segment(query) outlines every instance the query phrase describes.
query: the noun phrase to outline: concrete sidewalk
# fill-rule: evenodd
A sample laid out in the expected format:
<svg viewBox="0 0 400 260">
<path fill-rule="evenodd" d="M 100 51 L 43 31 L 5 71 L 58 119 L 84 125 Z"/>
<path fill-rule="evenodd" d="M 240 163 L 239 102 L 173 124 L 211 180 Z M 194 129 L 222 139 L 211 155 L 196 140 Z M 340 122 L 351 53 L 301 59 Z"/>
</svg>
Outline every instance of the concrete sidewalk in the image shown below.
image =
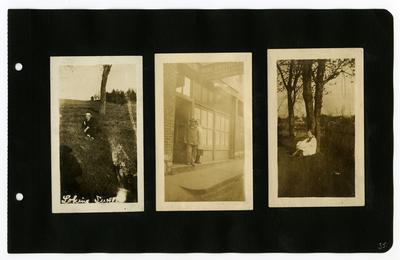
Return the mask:
<svg viewBox="0 0 400 260">
<path fill-rule="evenodd" d="M 239 197 L 231 193 L 238 193 L 243 194 L 243 173 L 244 163 L 243 159 L 239 159 L 235 160 L 231 160 L 213 164 L 205 167 L 192 167 L 189 171 L 180 173 L 175 175 L 169 175 L 165 177 L 165 195 L 167 201 L 186 201 L 201 200 L 204 195 L 213 193 L 216 197 L 220 198 L 225 196 L 227 201 L 228 200 Z M 235 183 L 234 187 L 230 187 L 235 190 L 228 190 L 226 187 L 233 183 Z M 217 194 L 219 193 L 225 193 L 223 194 Z"/>
</svg>

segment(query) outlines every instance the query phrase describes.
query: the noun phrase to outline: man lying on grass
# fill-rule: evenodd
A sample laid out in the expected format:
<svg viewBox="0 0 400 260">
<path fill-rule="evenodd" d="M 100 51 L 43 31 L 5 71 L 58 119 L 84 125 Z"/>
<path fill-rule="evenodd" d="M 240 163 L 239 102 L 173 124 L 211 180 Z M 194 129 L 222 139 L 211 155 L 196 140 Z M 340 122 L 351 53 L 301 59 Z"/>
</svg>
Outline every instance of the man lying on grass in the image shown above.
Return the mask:
<svg viewBox="0 0 400 260">
<path fill-rule="evenodd" d="M 82 128 L 84 132 L 86 135 L 86 137 L 91 139 L 92 140 L 94 139 L 95 135 L 95 122 L 93 118 L 92 119 L 92 114 L 89 112 L 88 111 L 85 115 L 85 118 L 83 122 L 82 123 Z"/>
<path fill-rule="evenodd" d="M 301 141 L 297 142 L 296 147 L 296 151 L 291 155 L 294 156 L 310 156 L 315 154 L 316 152 L 317 145 L 317 141 L 315 137 L 310 130 L 307 133 L 307 138 Z"/>
</svg>

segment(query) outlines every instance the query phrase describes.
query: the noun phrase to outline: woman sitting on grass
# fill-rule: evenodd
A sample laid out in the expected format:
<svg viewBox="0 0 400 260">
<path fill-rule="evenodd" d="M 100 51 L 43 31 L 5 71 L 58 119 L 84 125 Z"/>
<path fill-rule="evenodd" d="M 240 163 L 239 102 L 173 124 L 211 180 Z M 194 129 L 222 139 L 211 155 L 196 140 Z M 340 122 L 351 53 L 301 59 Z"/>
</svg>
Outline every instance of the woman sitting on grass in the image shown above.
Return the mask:
<svg viewBox="0 0 400 260">
<path fill-rule="evenodd" d="M 316 152 L 317 145 L 317 141 L 315 137 L 310 130 L 307 133 L 307 138 L 301 141 L 297 142 L 296 147 L 296 151 L 291 155 L 294 156 L 310 156 L 315 154 Z"/>
</svg>

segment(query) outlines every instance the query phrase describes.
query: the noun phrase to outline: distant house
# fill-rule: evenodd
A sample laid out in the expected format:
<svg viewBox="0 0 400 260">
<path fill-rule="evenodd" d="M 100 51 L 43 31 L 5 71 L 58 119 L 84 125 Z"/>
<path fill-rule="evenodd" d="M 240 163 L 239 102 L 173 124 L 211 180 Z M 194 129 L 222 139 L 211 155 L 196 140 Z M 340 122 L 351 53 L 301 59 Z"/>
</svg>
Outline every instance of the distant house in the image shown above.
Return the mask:
<svg viewBox="0 0 400 260">
<path fill-rule="evenodd" d="M 201 141 L 203 152 L 202 162 L 237 158 L 243 156 L 244 146 L 244 139 L 242 86 L 243 63 L 219 63 L 201 64 L 197 63 L 183 64 L 164 64 L 164 147 L 166 172 L 169 172 L 171 165 L 185 162 L 185 153 L 184 134 L 189 118 L 196 118 L 201 126 Z"/>
</svg>

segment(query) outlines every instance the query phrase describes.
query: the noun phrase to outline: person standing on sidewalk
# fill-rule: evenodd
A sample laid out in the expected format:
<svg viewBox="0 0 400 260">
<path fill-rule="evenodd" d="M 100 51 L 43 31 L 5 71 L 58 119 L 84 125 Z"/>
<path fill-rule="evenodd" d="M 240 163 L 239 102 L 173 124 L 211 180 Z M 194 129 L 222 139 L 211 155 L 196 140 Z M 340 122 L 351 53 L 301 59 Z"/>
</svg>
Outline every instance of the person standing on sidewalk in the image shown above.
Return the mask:
<svg viewBox="0 0 400 260">
<path fill-rule="evenodd" d="M 199 132 L 198 145 L 197 144 L 195 163 L 197 164 L 201 164 L 201 157 L 203 154 L 203 149 L 202 145 L 203 145 L 201 141 L 202 133 L 202 129 L 199 125 L 199 123 L 197 119 L 196 121 L 196 125 L 198 129 Z"/>
<path fill-rule="evenodd" d="M 189 120 L 189 125 L 185 133 L 184 140 L 184 141 L 186 148 L 186 161 L 187 165 L 190 165 L 195 166 L 195 162 L 197 155 L 197 150 L 199 143 L 200 138 L 200 134 L 197 122 L 194 118 Z"/>
</svg>

